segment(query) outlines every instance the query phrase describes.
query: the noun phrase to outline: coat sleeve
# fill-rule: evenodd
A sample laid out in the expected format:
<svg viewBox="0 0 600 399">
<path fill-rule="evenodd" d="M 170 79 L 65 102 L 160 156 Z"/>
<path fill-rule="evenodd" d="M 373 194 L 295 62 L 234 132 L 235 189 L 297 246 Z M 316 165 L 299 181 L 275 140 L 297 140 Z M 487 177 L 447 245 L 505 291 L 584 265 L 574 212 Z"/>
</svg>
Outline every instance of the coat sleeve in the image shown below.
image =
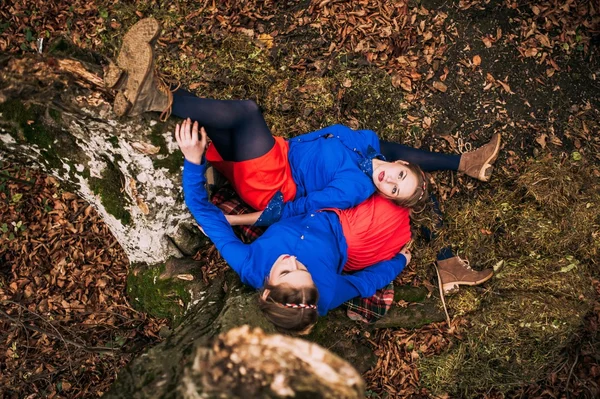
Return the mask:
<svg viewBox="0 0 600 399">
<path fill-rule="evenodd" d="M 377 290 L 386 286 L 397 277 L 398 274 L 403 270 L 406 265 L 406 257 L 400 253 L 390 260 L 380 262 L 374 265 L 352 274 L 343 275 L 339 275 L 333 299 L 330 308 L 332 309 L 340 305 L 344 302 L 358 296 L 365 298 L 373 296 Z"/>
<path fill-rule="evenodd" d="M 245 244 L 236 236 L 221 210 L 209 202 L 207 192 L 205 188 L 205 162 L 198 166 L 185 160 L 182 180 L 185 203 L 197 222 L 202 228 L 205 234 L 209 237 L 229 266 L 241 276 L 244 276 L 244 267 L 251 267 L 249 260 L 250 256 L 250 246 Z M 255 286 L 255 288 L 261 288 L 254 281 L 243 281 L 246 283 Z"/>
</svg>

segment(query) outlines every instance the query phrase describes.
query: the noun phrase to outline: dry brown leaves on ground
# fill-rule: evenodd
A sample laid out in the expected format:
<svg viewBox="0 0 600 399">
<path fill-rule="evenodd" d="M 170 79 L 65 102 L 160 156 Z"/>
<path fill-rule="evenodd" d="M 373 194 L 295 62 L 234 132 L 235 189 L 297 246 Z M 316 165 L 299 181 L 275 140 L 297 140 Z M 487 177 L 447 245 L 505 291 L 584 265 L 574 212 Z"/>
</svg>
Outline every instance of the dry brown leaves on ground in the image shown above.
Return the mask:
<svg viewBox="0 0 600 399">
<path fill-rule="evenodd" d="M 377 331 L 372 343 L 377 346 L 375 352 L 379 357 L 376 366 L 365 374 L 365 379 L 368 383 L 368 388 L 372 393 L 385 394 L 395 398 L 418 397 L 429 397 L 427 390 L 420 387 L 417 364 L 420 358 L 437 354 L 447 349 L 453 340 L 462 338 L 460 332 L 465 320 L 455 319 L 450 331 L 445 323 L 434 323 L 416 330 L 398 330 L 384 329 Z"/>
<path fill-rule="evenodd" d="M 47 397 L 96 397 L 107 390 L 118 372 L 137 352 L 158 339 L 157 333 L 164 321 L 151 319 L 131 308 L 124 296 L 128 261 L 120 247 L 93 208 L 73 194 L 61 191 L 55 179 L 32 170 L 20 169 L 5 164 L 0 167 L 0 304 L 0 385 L 6 398 Z"/>
<path fill-rule="evenodd" d="M 100 36 L 106 29 L 105 10 L 97 2 L 82 0 L 65 1 L 57 0 L 32 1 L 27 0 L 9 0 L 1 2 L 0 11 L 0 48 L 2 52 L 15 52 L 21 50 L 38 50 L 38 39 L 53 40 L 62 35 L 70 37 L 76 45 L 86 48 L 98 48 L 102 43 Z"/>
</svg>

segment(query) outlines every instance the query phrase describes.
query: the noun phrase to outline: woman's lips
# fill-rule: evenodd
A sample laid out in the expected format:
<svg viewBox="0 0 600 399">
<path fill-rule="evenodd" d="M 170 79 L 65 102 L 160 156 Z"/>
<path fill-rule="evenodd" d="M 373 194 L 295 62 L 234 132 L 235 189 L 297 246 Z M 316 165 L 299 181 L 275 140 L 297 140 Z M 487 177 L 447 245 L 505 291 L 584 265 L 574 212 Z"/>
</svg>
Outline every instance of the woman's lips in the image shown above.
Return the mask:
<svg viewBox="0 0 600 399">
<path fill-rule="evenodd" d="M 383 180 L 385 176 L 385 172 L 383 170 L 378 176 L 378 178 L 379 182 L 383 181 Z"/>
</svg>

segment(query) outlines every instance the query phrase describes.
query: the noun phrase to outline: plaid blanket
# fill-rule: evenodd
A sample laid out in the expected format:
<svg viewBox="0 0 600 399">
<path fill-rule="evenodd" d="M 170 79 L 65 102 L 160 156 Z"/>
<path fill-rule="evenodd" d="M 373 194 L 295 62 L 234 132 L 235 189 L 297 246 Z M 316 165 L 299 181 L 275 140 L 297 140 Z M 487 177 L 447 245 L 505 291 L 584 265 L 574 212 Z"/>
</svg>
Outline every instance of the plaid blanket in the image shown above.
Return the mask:
<svg viewBox="0 0 600 399">
<path fill-rule="evenodd" d="M 371 323 L 376 321 L 387 313 L 393 303 L 394 293 L 393 284 L 391 283 L 386 287 L 379 290 L 370 298 L 360 298 L 358 297 L 344 303 L 344 305 L 347 309 L 347 315 L 350 319 L 367 323 Z M 229 184 L 224 184 L 211 196 L 211 202 L 218 207 L 226 214 L 232 214 L 237 215 L 255 211 L 242 201 Z M 266 228 L 262 227 L 248 226 L 235 226 L 234 231 L 245 243 L 249 243 L 253 241 L 263 234 Z"/>
</svg>

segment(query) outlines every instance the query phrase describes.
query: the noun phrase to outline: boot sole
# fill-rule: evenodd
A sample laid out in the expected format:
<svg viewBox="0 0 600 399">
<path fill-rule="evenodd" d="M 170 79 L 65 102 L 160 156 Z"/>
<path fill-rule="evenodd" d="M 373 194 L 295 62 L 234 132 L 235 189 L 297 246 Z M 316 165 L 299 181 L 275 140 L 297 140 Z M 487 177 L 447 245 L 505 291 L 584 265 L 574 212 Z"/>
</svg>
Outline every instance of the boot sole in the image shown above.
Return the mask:
<svg viewBox="0 0 600 399">
<path fill-rule="evenodd" d="M 161 28 L 158 22 L 152 18 L 146 18 L 133 25 L 124 37 L 120 52 L 117 58 L 117 65 L 111 62 L 104 79 L 106 87 L 113 89 L 118 90 L 126 84 L 127 76 L 132 71 L 131 58 L 140 43 L 147 43 L 152 46 L 159 36 Z M 133 68 L 139 68 L 134 63 Z"/>
<path fill-rule="evenodd" d="M 501 141 L 501 137 L 499 133 L 495 133 L 493 137 L 497 137 L 496 144 L 494 150 L 492 154 L 484 163 L 484 165 L 481 169 L 479 174 L 478 179 L 485 182 L 489 181 L 490 178 L 493 171 L 492 163 L 496 160 L 499 154 L 500 147 Z"/>
<path fill-rule="evenodd" d="M 136 116 L 138 113 L 133 112 L 142 87 L 152 70 L 154 53 L 152 47 L 159 35 L 161 30 L 160 25 L 154 18 L 147 18 L 139 21 L 131 27 L 124 37 L 120 52 L 117 58 L 117 65 L 112 70 L 109 68 L 109 74 L 108 84 L 112 83 L 120 88 L 125 86 L 125 96 L 130 104 L 126 111 L 129 116 Z M 119 69 L 122 73 L 116 78 Z"/>
<path fill-rule="evenodd" d="M 123 44 L 133 41 L 135 46 L 137 40 L 151 44 L 154 44 L 156 40 L 159 36 L 161 29 L 160 25 L 156 19 L 152 18 L 146 18 L 139 21 L 132 26 L 125 35 L 123 40 Z"/>
<path fill-rule="evenodd" d="M 127 48 L 123 48 L 119 58 L 122 54 L 122 59 L 120 61 L 120 65 L 125 68 L 128 72 L 127 84 L 125 90 L 125 95 L 132 105 L 128 116 L 134 116 L 140 114 L 137 112 L 133 112 L 133 110 L 141 92 L 141 90 L 145 82 L 153 72 L 152 69 L 154 56 L 152 47 L 149 44 L 145 43 L 145 45 L 138 47 L 135 51 L 136 56 L 134 56 L 129 52 L 133 49 Z"/>
</svg>

